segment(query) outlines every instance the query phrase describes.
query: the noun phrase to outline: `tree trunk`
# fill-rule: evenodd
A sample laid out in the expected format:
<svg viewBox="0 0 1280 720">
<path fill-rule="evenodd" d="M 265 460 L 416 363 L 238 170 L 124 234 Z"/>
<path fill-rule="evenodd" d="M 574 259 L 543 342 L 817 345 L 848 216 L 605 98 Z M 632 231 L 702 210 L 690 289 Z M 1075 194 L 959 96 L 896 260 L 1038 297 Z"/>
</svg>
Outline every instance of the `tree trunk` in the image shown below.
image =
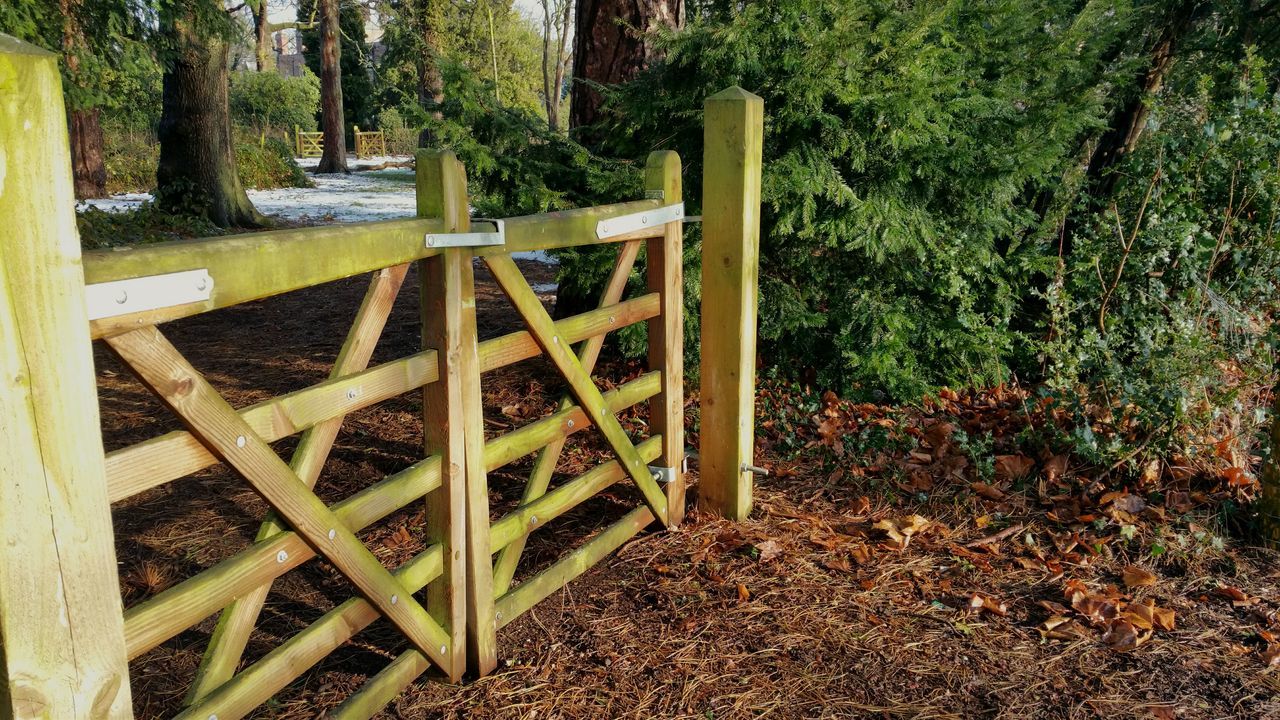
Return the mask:
<svg viewBox="0 0 1280 720">
<path fill-rule="evenodd" d="M 573 85 L 569 127 L 576 129 L 592 125 L 599 119 L 602 96 L 588 83 L 608 85 L 626 82 L 660 57 L 647 33 L 661 27 L 678 28 L 683 25 L 685 11 L 684 0 L 577 0 L 573 77 L 579 81 Z"/>
<path fill-rule="evenodd" d="M 542 48 L 542 71 L 544 90 L 544 108 L 546 112 L 550 130 L 554 132 L 557 128 L 558 117 L 555 108 L 556 104 L 552 90 L 551 50 L 553 39 L 553 26 L 552 17 L 553 13 L 552 0 L 542 0 L 544 34 Z"/>
<path fill-rule="evenodd" d="M 1269 444 L 1270 453 L 1263 467 L 1261 482 L 1261 494 L 1255 505 L 1258 515 L 1258 530 L 1262 543 L 1267 547 L 1280 548 L 1280 383 L 1273 388 L 1273 400 Z"/>
<path fill-rule="evenodd" d="M 106 171 L 104 162 L 103 139 L 99 108 L 74 107 L 68 111 L 68 124 L 75 194 L 78 199 L 106 197 Z M 63 16 L 62 49 L 68 77 L 74 82 L 79 81 L 80 65 L 80 52 L 86 45 L 83 28 L 78 20 L 81 11 L 79 5 L 68 0 L 62 0 L 59 4 Z"/>
<path fill-rule="evenodd" d="M 107 177 L 104 160 L 103 133 L 100 122 L 100 111 L 96 108 L 72 110 L 68 113 L 70 142 L 75 194 L 78 199 L 96 198 L 105 197 Z"/>
<path fill-rule="evenodd" d="M 417 20 L 418 28 L 423 44 L 423 51 L 419 53 L 417 61 L 419 102 L 431 118 L 437 120 L 442 119 L 441 107 L 444 101 L 444 88 L 439 62 L 441 46 L 439 34 L 441 22 L 441 15 L 437 4 L 439 0 L 418 0 Z M 419 146 L 426 148 L 434 143 L 434 135 L 429 128 L 423 128 L 419 137 Z"/>
<path fill-rule="evenodd" d="M 202 215 L 220 227 L 266 225 L 266 219 L 256 211 L 244 190 L 237 175 L 228 104 L 228 45 L 219 39 L 202 37 L 193 31 L 190 16 L 166 19 L 164 31 L 173 43 L 173 59 L 163 76 L 162 113 L 157 132 L 160 145 L 156 195 L 158 207 L 169 212 Z"/>
<path fill-rule="evenodd" d="M 347 172 L 340 58 L 339 0 L 320 0 L 321 28 L 321 89 L 322 125 L 324 144 L 322 156 L 316 169 L 316 173 L 330 173 Z"/>
<path fill-rule="evenodd" d="M 275 58 L 271 43 L 271 26 L 268 14 L 268 0 L 258 0 L 249 4 L 249 8 L 253 18 L 255 35 L 255 50 L 256 70 L 261 72 L 275 69 Z"/>
</svg>

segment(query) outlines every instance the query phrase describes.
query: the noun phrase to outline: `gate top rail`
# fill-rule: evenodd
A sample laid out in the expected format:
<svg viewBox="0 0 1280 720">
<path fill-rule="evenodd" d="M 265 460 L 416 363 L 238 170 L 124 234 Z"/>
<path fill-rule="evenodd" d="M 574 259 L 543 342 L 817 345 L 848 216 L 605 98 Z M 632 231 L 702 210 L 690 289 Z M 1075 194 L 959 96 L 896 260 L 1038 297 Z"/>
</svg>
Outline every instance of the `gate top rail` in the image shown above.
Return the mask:
<svg viewBox="0 0 1280 720">
<path fill-rule="evenodd" d="M 446 231 L 443 220 L 412 218 L 240 234 L 191 240 L 180 240 L 135 247 L 86 252 L 82 258 L 87 285 L 150 277 L 163 274 L 204 270 L 213 281 L 207 300 L 91 320 L 92 338 L 109 337 L 145 325 L 164 322 L 320 284 L 439 254 L 441 249 L 426 245 L 426 235 Z M 662 208 L 662 200 L 649 199 L 504 219 L 505 245 L 472 248 L 474 256 L 540 251 L 645 238 L 662 233 L 662 224 L 601 238 L 596 227 L 603 221 Z M 497 231 L 494 223 L 476 222 L 473 231 Z"/>
</svg>

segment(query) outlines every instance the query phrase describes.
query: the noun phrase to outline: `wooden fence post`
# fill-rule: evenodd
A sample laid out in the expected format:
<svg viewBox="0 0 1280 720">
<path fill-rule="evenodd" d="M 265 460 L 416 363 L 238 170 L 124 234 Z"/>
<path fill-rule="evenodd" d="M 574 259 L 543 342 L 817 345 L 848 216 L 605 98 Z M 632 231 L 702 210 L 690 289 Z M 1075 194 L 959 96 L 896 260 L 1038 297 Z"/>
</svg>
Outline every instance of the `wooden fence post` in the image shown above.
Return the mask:
<svg viewBox="0 0 1280 720">
<path fill-rule="evenodd" d="M 132 718 L 119 587 L 76 218 L 65 110 L 56 55 L 0 34 L 0 225 L 0 392 L 0 716 L 8 718 Z"/>
<path fill-rule="evenodd" d="M 702 262 L 700 475 L 699 506 L 738 521 L 746 518 L 751 511 L 753 476 L 747 468 L 753 464 L 755 371 L 763 114 L 763 100 L 739 87 L 732 87 L 705 99 Z"/>
<path fill-rule="evenodd" d="M 662 370 L 662 392 L 650 401 L 650 424 L 652 432 L 662 434 L 662 452 L 656 464 L 672 471 L 666 489 L 668 504 L 668 527 L 675 527 L 683 520 L 685 505 L 684 449 L 683 334 L 683 223 L 678 221 L 666 224 L 664 236 L 648 239 L 646 250 L 646 278 L 648 290 L 661 294 L 662 314 L 648 322 L 648 361 L 650 370 Z M 674 151 L 655 151 L 647 159 L 645 186 L 649 196 L 661 193 L 663 206 L 682 202 L 681 158 Z"/>
<path fill-rule="evenodd" d="M 440 254 L 419 262 L 424 346 L 437 348 L 440 379 L 424 388 L 424 425 L 428 452 L 442 453 L 441 487 L 428 498 L 429 524 L 437 532 L 447 527 L 449 535 L 430 538 L 445 544 L 442 578 L 428 585 L 428 609 L 433 615 L 447 607 L 449 627 L 454 642 L 452 679 L 457 679 L 468 665 L 481 676 L 496 668 L 496 625 L 494 621 L 487 482 L 483 456 L 484 438 L 472 256 L 469 248 L 445 248 Z M 465 170 L 452 151 L 417 151 L 418 216 L 445 218 L 447 232 L 468 232 L 470 224 Z"/>
</svg>

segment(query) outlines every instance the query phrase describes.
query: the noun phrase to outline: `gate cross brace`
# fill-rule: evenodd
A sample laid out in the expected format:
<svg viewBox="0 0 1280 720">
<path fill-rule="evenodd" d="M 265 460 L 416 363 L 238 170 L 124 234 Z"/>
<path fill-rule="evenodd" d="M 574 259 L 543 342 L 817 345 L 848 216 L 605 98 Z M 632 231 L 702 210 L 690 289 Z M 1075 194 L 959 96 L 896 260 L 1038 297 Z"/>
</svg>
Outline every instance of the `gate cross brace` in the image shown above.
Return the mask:
<svg viewBox="0 0 1280 720">
<path fill-rule="evenodd" d="M 251 427 L 153 325 L 107 339 L 109 346 L 212 452 L 240 474 L 287 521 L 302 538 L 349 579 L 379 612 L 397 626 L 419 650 L 441 667 L 448 667 L 449 636 L 403 586 Z"/>
<path fill-rule="evenodd" d="M 600 429 L 618 460 L 636 484 L 655 517 L 667 526 L 669 517 L 666 495 L 656 482 L 616 417 L 608 410 L 601 393 L 566 341 L 556 332 L 554 322 L 509 255 L 485 256 L 485 261 L 492 274 L 522 317 L 535 340 L 559 370 L 588 418 Z"/>
</svg>

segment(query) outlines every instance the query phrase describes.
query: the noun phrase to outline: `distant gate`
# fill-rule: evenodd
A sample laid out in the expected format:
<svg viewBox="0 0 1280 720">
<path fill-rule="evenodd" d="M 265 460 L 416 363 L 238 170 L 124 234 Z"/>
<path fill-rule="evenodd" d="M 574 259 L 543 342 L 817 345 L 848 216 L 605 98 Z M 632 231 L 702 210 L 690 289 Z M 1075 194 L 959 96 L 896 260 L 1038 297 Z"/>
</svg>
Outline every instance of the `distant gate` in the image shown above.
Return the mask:
<svg viewBox="0 0 1280 720">
<path fill-rule="evenodd" d="M 321 157 L 323 154 L 324 142 L 324 136 L 323 132 L 305 132 L 300 130 L 300 127 L 295 126 L 295 149 L 297 157 L 305 158 L 316 157 Z"/>
</svg>

